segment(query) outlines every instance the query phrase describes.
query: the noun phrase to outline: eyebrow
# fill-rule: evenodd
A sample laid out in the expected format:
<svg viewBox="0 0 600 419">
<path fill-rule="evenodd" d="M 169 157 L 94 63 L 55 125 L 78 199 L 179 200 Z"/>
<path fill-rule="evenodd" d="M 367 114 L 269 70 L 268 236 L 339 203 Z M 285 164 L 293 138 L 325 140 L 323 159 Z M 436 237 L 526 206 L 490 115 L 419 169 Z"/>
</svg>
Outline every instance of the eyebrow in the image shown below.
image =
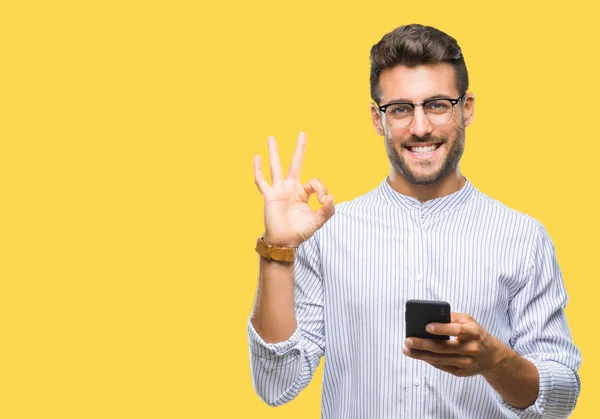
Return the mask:
<svg viewBox="0 0 600 419">
<path fill-rule="evenodd" d="M 423 101 L 431 100 L 436 99 L 455 99 L 455 97 L 450 96 L 446 94 L 438 94 L 425 98 Z M 408 99 L 400 98 L 396 98 L 387 102 L 388 104 L 391 103 L 403 102 L 408 103 L 415 103 Z"/>
</svg>

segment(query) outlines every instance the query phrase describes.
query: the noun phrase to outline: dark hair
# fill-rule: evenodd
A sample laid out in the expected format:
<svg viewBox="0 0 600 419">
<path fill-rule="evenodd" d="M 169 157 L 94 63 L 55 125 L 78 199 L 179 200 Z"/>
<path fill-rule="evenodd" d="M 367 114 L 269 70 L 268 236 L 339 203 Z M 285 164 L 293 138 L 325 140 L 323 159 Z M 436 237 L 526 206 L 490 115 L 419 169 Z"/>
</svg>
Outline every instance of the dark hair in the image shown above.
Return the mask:
<svg viewBox="0 0 600 419">
<path fill-rule="evenodd" d="M 394 67 L 400 64 L 410 67 L 425 64 L 434 64 L 444 62 L 449 63 L 453 66 L 455 74 L 455 84 L 458 91 L 461 95 L 468 90 L 468 73 L 461 50 L 456 40 L 445 33 L 433 27 L 416 24 L 401 26 L 384 35 L 380 41 L 371 48 L 370 56 L 371 60 L 370 81 L 371 97 L 378 105 L 380 99 L 379 80 L 381 72 L 385 69 Z"/>
</svg>

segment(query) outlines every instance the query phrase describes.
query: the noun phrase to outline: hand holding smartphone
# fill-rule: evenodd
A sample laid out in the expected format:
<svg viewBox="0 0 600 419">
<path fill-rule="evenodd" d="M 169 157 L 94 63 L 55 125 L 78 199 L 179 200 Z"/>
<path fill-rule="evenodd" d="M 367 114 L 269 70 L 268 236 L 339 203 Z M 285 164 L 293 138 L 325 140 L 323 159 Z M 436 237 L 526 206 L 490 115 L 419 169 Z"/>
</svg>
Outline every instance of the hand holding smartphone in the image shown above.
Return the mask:
<svg viewBox="0 0 600 419">
<path fill-rule="evenodd" d="M 449 335 L 435 335 L 428 333 L 425 329 L 426 325 L 430 323 L 450 323 L 450 304 L 446 302 L 442 301 L 421 300 L 411 299 L 406 302 L 405 320 L 406 322 L 406 337 L 413 337 L 442 340 L 449 340 Z"/>
</svg>

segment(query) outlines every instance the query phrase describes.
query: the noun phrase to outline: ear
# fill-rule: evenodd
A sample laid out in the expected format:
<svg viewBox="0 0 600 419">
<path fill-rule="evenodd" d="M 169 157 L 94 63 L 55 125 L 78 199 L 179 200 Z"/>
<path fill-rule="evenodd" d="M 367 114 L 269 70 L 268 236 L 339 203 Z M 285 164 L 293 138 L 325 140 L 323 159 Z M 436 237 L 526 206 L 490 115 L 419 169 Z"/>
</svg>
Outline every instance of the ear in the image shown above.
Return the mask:
<svg viewBox="0 0 600 419">
<path fill-rule="evenodd" d="M 383 121 L 382 121 L 378 110 L 374 103 L 371 103 L 370 106 L 372 121 L 374 127 L 377 134 L 383 137 L 384 133 L 382 126 Z"/>
<path fill-rule="evenodd" d="M 465 127 L 469 126 L 473 122 L 474 114 L 474 107 L 475 97 L 473 93 L 467 92 L 465 96 L 464 103 L 464 110 L 463 114 Z"/>
</svg>

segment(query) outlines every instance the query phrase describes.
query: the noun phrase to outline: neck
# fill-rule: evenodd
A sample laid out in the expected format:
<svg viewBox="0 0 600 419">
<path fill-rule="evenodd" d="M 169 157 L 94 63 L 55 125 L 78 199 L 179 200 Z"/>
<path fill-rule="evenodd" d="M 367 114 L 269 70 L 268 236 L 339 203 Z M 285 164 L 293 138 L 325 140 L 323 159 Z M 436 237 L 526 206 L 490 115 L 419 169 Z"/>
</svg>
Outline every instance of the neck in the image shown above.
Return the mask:
<svg viewBox="0 0 600 419">
<path fill-rule="evenodd" d="M 400 175 L 394 170 L 392 170 L 387 180 L 391 187 L 396 191 L 404 195 L 416 198 L 421 202 L 449 195 L 461 189 L 465 185 L 466 181 L 458 169 L 450 173 L 445 177 L 431 184 L 415 184 L 410 182 Z"/>
</svg>

